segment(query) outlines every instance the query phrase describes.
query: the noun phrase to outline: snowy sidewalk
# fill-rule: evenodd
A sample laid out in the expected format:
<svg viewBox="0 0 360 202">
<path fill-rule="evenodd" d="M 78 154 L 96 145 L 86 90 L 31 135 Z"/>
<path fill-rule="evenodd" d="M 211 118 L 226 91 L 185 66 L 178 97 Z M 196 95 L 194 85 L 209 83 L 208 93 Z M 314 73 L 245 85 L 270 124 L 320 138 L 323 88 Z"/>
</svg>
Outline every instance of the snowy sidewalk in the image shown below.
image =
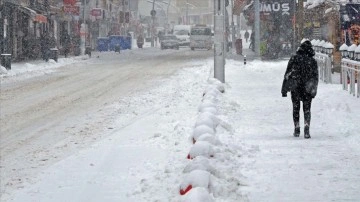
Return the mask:
<svg viewBox="0 0 360 202">
<path fill-rule="evenodd" d="M 226 71 L 229 88 L 226 94 L 229 100 L 233 100 L 238 112 L 231 115 L 236 133 L 236 138 L 239 143 L 243 143 L 246 149 L 242 159 L 244 166 L 240 168 L 241 172 L 247 179 L 245 183 L 244 192 L 248 197 L 250 201 L 293 201 L 360 201 L 360 131 L 359 127 L 360 119 L 360 100 L 348 94 L 348 92 L 342 90 L 339 84 L 326 84 L 320 82 L 317 97 L 313 100 L 312 111 L 311 131 L 312 138 L 308 140 L 303 139 L 303 119 L 301 123 L 301 136 L 297 138 L 293 137 L 292 108 L 290 95 L 286 98 L 281 97 L 280 89 L 287 62 L 266 62 L 254 61 L 244 68 L 241 62 L 231 62 Z"/>
<path fill-rule="evenodd" d="M 80 61 L 87 60 L 90 58 L 87 55 L 83 56 L 79 56 L 64 58 L 59 58 L 57 63 L 52 59 L 50 59 L 47 63 L 43 60 L 33 60 L 18 62 L 13 62 L 11 65 L 11 69 L 7 71 L 4 67 L 0 66 L 0 78 L 10 77 L 14 77 L 14 76 L 18 77 L 27 78 L 44 75 L 53 72 L 58 68 L 68 65 L 73 64 Z"/>
</svg>

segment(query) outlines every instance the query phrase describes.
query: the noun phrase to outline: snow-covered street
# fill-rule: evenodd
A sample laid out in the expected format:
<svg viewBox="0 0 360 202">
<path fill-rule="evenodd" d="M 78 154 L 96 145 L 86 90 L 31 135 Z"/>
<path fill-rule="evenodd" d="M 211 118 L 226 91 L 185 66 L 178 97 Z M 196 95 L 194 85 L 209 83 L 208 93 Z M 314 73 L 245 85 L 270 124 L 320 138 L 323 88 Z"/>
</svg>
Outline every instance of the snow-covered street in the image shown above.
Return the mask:
<svg viewBox="0 0 360 202">
<path fill-rule="evenodd" d="M 179 195 L 179 187 L 185 175 L 184 169 L 191 160 L 186 158 L 193 144 L 191 140 L 204 91 L 209 85 L 208 80 L 213 74 L 213 51 L 191 51 L 186 49 L 161 51 L 156 48 L 126 50 L 119 55 L 114 53 L 102 53 L 90 59 L 74 61 L 47 72 L 48 67 L 39 65 L 34 69 L 30 66 L 21 74 L 8 73 L 1 76 L 1 201 L 39 201 L 43 202 L 82 201 L 185 201 L 184 196 Z M 215 155 L 208 160 L 213 168 L 209 192 L 214 201 L 234 202 L 241 201 L 360 201 L 360 100 L 342 89 L 340 84 L 319 84 L 318 94 L 312 104 L 311 139 L 303 139 L 303 130 L 299 138 L 293 137 L 292 109 L 290 97 L 282 98 L 280 90 L 287 61 L 249 61 L 245 67 L 242 61 L 230 59 L 226 62 L 225 93 L 218 95 L 216 105 L 218 111 L 216 115 L 221 122 L 216 128 L 216 135 L 222 144 L 214 147 Z M 11 102 L 11 88 L 18 87 L 26 92 L 36 80 L 41 81 L 36 88 L 39 95 L 22 94 L 15 103 Z M 58 111 L 37 105 L 36 110 L 27 109 L 34 101 L 58 107 Z M 32 122 L 21 123 L 22 115 L 30 116 Z M 16 122 L 7 121 L 7 114 Z M 40 116 L 31 118 L 34 112 Z M 69 83 L 60 81 L 65 78 Z M 334 74 L 335 80 L 340 75 Z M 37 77 L 24 76 L 30 74 Z M 116 82 L 117 78 L 124 81 Z M 72 104 L 67 106 L 62 103 Z"/>
</svg>

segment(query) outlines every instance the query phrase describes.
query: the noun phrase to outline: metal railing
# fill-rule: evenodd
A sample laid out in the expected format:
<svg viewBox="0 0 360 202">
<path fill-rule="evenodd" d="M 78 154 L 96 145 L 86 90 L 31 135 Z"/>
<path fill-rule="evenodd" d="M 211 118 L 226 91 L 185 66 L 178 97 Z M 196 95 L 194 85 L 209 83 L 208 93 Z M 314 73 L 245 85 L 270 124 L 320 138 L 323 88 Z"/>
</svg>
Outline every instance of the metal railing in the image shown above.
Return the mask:
<svg viewBox="0 0 360 202">
<path fill-rule="evenodd" d="M 343 89 L 350 92 L 350 93 L 358 98 L 360 97 L 360 54 L 358 49 L 355 44 L 349 47 L 345 44 L 339 47 L 342 57 L 341 62 L 341 66 L 340 79 Z M 319 69 L 319 78 L 326 83 L 332 83 L 332 79 L 333 61 L 334 56 L 333 55 L 334 47 L 331 43 L 314 39 L 311 42 L 316 53 L 315 56 Z"/>
<path fill-rule="evenodd" d="M 319 79 L 326 83 L 332 83 L 332 78 L 331 73 L 332 75 L 333 61 L 332 63 L 333 59 L 332 56 L 327 55 L 327 54 L 316 52 L 315 58 L 317 62 L 319 70 Z"/>
<path fill-rule="evenodd" d="M 357 61 L 343 58 L 341 61 L 341 77 L 343 89 L 350 92 L 353 95 L 358 97 L 356 98 L 360 98 L 360 61 Z"/>
</svg>

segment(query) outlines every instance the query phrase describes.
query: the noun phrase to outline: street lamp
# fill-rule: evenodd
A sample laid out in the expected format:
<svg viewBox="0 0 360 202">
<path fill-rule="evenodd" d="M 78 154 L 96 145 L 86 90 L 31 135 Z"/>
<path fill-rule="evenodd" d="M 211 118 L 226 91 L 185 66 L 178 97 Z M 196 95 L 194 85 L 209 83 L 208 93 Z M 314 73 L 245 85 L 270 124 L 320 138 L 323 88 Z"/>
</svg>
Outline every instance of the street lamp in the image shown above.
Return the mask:
<svg viewBox="0 0 360 202">
<path fill-rule="evenodd" d="M 323 40 L 321 41 L 320 41 L 319 45 L 318 43 L 319 51 L 322 53 L 324 53 L 324 46 L 326 42 Z"/>
<path fill-rule="evenodd" d="M 190 24 L 189 23 L 189 5 L 193 7 L 194 8 L 198 8 L 196 6 L 188 2 L 188 0 L 186 0 L 186 25 Z"/>
<path fill-rule="evenodd" d="M 167 4 L 166 15 L 166 21 L 167 25 L 166 28 L 165 26 L 166 32 L 168 32 L 169 24 L 170 24 L 169 21 L 169 7 L 171 6 L 177 10 L 175 11 L 179 14 L 178 8 L 174 6 L 171 4 L 171 0 L 166 1 L 168 2 L 162 0 L 158 2 L 161 3 Z"/>
<path fill-rule="evenodd" d="M 314 47 L 314 49 L 317 53 L 319 51 L 318 48 L 319 40 L 314 40 L 314 42 L 312 43 Z"/>
<path fill-rule="evenodd" d="M 310 41 L 312 45 L 313 47 L 316 40 L 314 39 Z"/>
<path fill-rule="evenodd" d="M 168 9 L 166 10 L 164 9 L 164 5 L 159 4 L 162 3 L 166 3 L 167 5 L 167 2 L 159 1 L 160 2 L 155 2 L 155 4 L 157 7 L 158 8 L 159 8 L 165 13 L 166 17 L 165 16 L 166 20 L 165 18 L 166 24 L 168 20 L 167 21 L 168 15 Z M 152 3 L 153 3 L 153 1 L 147 0 L 147 2 Z M 155 6 L 154 9 L 155 11 Z M 158 18 L 160 18 L 159 16 Z"/>
<path fill-rule="evenodd" d="M 154 24 L 156 12 L 154 8 L 155 8 L 155 0 L 153 0 L 152 5 L 153 3 L 152 8 L 151 13 L 150 13 L 152 17 L 152 21 L 151 32 L 151 47 L 154 47 L 154 28 L 155 30 Z"/>
<path fill-rule="evenodd" d="M 334 47 L 334 45 L 329 42 L 327 42 L 324 46 L 325 50 L 325 53 L 329 55 L 329 56 L 332 55 Z"/>
<path fill-rule="evenodd" d="M 347 57 L 347 53 L 348 47 L 344 42 L 344 44 L 340 46 L 339 51 L 341 52 L 342 58 L 346 58 Z"/>
<path fill-rule="evenodd" d="M 356 44 L 352 44 L 354 45 L 351 45 L 348 49 L 349 58 L 353 60 L 354 60 L 355 49 L 356 50 L 357 49 L 357 45 Z"/>
<path fill-rule="evenodd" d="M 360 61 L 360 44 L 355 50 L 355 57 L 357 61 Z"/>
</svg>

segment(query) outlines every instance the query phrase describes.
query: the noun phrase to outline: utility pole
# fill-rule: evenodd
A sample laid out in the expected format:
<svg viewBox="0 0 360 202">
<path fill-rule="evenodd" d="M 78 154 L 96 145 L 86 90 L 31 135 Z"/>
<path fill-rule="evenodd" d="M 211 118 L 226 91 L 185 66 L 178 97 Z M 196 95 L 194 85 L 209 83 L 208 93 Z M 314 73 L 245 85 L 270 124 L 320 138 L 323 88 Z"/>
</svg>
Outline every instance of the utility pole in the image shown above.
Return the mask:
<svg viewBox="0 0 360 202">
<path fill-rule="evenodd" d="M 298 40 L 296 41 L 301 41 L 304 37 L 303 33 L 304 25 L 304 8 L 303 4 L 304 4 L 303 0 L 298 0 L 298 19 L 297 17 L 298 21 Z"/>
<path fill-rule="evenodd" d="M 83 21 L 81 25 L 80 32 L 80 47 L 81 55 L 85 55 L 85 46 L 86 38 L 85 40 L 86 34 L 86 23 L 85 14 L 86 4 L 86 0 L 83 0 Z"/>
<path fill-rule="evenodd" d="M 255 28 L 255 44 L 254 42 L 255 48 L 255 52 L 258 57 L 260 56 L 260 4 L 259 0 L 255 0 L 254 3 L 254 10 L 255 20 L 254 24 Z"/>
<path fill-rule="evenodd" d="M 238 38 L 241 38 L 241 19 L 240 15 L 241 17 L 241 12 L 237 17 L 236 21 L 237 19 L 237 32 L 236 30 Z"/>
<path fill-rule="evenodd" d="M 152 19 L 151 32 L 150 30 L 151 34 L 151 47 L 154 47 L 154 38 L 155 22 L 155 17 L 156 13 L 155 8 L 155 0 L 153 0 L 153 1 L 152 4 L 153 2 L 151 13 Z"/>
<path fill-rule="evenodd" d="M 215 31 L 214 52 L 214 78 L 218 79 L 219 80 L 223 83 L 225 82 L 225 56 L 226 52 L 225 47 L 225 16 L 224 18 L 225 10 L 225 0 L 215 0 L 214 3 L 214 27 Z"/>
<path fill-rule="evenodd" d="M 125 4 L 125 0 L 122 0 L 122 10 L 124 17 L 123 17 L 122 32 L 123 37 L 124 36 L 126 31 L 125 32 L 126 26 L 126 13 Z"/>
<path fill-rule="evenodd" d="M 234 51 L 235 49 L 235 28 L 234 19 L 234 15 L 233 10 L 234 4 L 233 0 L 230 0 L 231 4 L 231 19 L 232 35 L 232 52 L 234 55 L 235 51 Z"/>
<path fill-rule="evenodd" d="M 171 2 L 171 0 L 168 1 L 167 12 L 167 34 L 169 31 L 170 26 L 169 17 L 169 9 Z"/>
<path fill-rule="evenodd" d="M 189 15 L 188 17 L 189 5 L 188 0 L 186 0 L 186 23 L 184 24 L 188 25 L 189 23 Z"/>
</svg>

